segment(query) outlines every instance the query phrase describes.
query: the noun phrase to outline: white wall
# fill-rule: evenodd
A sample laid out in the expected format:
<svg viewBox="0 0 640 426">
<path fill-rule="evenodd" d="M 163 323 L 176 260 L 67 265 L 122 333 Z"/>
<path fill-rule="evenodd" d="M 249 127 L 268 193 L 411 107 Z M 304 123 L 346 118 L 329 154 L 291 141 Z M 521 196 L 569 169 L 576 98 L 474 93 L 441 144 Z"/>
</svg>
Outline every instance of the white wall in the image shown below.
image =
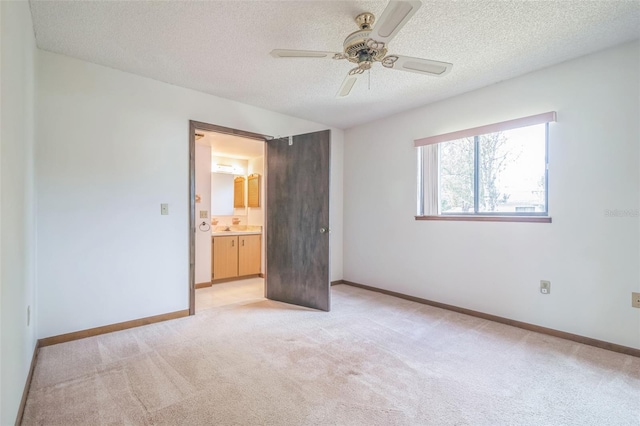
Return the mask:
<svg viewBox="0 0 640 426">
<path fill-rule="evenodd" d="M 211 253 L 211 216 L 209 213 L 211 209 L 211 147 L 207 145 L 196 144 L 195 149 L 195 193 L 201 197 L 200 203 L 196 203 L 195 260 L 195 283 L 205 283 L 211 281 Z M 207 211 L 207 219 L 200 218 L 200 211 Z M 204 221 L 208 226 L 202 226 L 209 231 L 201 231 L 200 226 Z"/>
<path fill-rule="evenodd" d="M 188 119 L 269 135 L 299 134 L 326 129 L 325 125 L 291 117 L 174 86 L 56 54 L 40 51 L 38 55 L 37 143 L 36 162 L 38 193 L 38 275 L 46 278 L 38 282 L 38 336 L 45 337 L 185 309 L 188 305 Z M 341 220 L 342 180 L 341 159 L 343 132 L 332 128 L 333 163 L 331 195 L 334 230 L 332 245 L 334 253 L 341 253 L 342 237 L 339 233 Z M 333 260 L 331 279 L 342 279 L 342 262 Z M 169 203 L 170 215 L 160 216 L 160 203 Z"/>
<path fill-rule="evenodd" d="M 552 67 L 392 117 L 345 131 L 344 279 L 394 291 L 632 347 L 640 349 L 640 310 L 631 308 L 630 292 L 640 290 L 640 220 L 636 217 L 605 217 L 604 209 L 638 209 L 640 188 L 639 163 L 640 130 L 639 43 L 635 42 Z M 554 110 L 558 111 L 558 122 L 550 126 L 549 210 L 553 224 L 416 221 L 416 156 L 414 139 Z M 551 295 L 539 294 L 540 279 L 551 280 Z"/>
<path fill-rule="evenodd" d="M 344 173 L 344 145 L 345 135 L 343 131 L 336 131 L 332 130 L 331 137 L 331 160 L 330 189 L 331 187 L 330 208 L 330 252 L 331 270 L 330 277 L 331 281 L 343 280 L 343 208 L 344 204 L 343 199 Z"/>
<path fill-rule="evenodd" d="M 34 173 L 33 156 L 34 136 L 35 60 L 36 48 L 28 2 L 6 2 L 0 2 L 0 38 L 1 42 L 0 89 L 1 96 L 0 121 L 0 322 L 0 425 L 14 424 L 36 341 L 35 322 L 33 317 L 35 308 L 35 252 Z M 32 314 L 31 326 L 27 326 L 27 306 L 31 306 Z"/>
<path fill-rule="evenodd" d="M 265 186 L 264 171 L 264 156 L 261 156 L 248 160 L 248 175 L 256 173 L 260 175 L 259 190 L 259 199 L 260 207 L 247 207 L 247 224 L 253 226 L 263 226 L 263 237 L 261 241 L 261 273 L 265 274 L 265 258 L 266 248 L 265 250 L 266 242 L 264 236 L 264 197 L 265 191 L 264 184 Z"/>
<path fill-rule="evenodd" d="M 259 190 L 259 207 L 248 207 L 248 225 L 259 226 L 264 226 L 264 187 L 265 183 L 264 168 L 264 156 L 261 156 L 248 160 L 248 175 L 256 174 L 256 173 L 260 175 Z"/>
</svg>

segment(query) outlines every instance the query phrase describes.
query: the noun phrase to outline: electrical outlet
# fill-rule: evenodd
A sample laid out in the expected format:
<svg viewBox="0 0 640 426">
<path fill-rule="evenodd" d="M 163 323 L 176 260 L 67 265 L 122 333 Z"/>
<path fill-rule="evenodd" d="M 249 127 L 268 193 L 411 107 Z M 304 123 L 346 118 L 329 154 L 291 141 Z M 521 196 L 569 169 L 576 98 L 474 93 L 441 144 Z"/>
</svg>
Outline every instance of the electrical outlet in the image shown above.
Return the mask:
<svg viewBox="0 0 640 426">
<path fill-rule="evenodd" d="M 30 324 L 30 312 L 31 314 L 30 306 L 28 306 L 27 309 L 27 326 L 31 325 Z"/>
<path fill-rule="evenodd" d="M 540 292 L 543 294 L 550 294 L 550 281 L 542 280 L 540 282 Z"/>
<path fill-rule="evenodd" d="M 200 218 L 204 218 L 204 219 L 208 218 L 208 211 L 200 211 Z"/>
<path fill-rule="evenodd" d="M 168 215 L 169 213 L 169 209 L 168 204 L 164 203 L 162 204 L 161 205 L 161 215 Z"/>
<path fill-rule="evenodd" d="M 632 292 L 632 307 L 636 308 L 640 308 L 640 292 Z"/>
</svg>

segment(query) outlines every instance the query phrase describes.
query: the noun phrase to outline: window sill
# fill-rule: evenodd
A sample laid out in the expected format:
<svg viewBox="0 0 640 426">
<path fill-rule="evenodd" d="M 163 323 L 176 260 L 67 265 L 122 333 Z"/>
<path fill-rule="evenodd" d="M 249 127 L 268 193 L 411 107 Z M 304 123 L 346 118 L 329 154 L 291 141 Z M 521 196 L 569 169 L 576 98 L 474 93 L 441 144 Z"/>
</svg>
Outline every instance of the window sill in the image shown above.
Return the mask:
<svg viewBox="0 0 640 426">
<path fill-rule="evenodd" d="M 547 216 L 494 216 L 472 215 L 432 215 L 430 216 L 415 216 L 415 220 L 430 220 L 453 221 L 470 221 L 493 222 L 517 222 L 540 223 L 552 223 L 552 218 Z"/>
</svg>

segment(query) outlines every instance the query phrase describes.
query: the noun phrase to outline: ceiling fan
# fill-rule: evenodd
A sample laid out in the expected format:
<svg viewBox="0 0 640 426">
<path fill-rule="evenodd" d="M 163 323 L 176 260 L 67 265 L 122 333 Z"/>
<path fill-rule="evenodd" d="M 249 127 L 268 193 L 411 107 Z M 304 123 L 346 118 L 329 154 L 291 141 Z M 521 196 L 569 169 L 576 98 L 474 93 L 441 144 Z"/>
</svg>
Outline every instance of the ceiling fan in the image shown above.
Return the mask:
<svg viewBox="0 0 640 426">
<path fill-rule="evenodd" d="M 331 58 L 337 60 L 345 59 L 358 65 L 349 71 L 338 92 L 336 97 L 345 97 L 350 93 L 360 75 L 371 68 L 374 62 L 381 62 L 382 67 L 435 76 L 442 76 L 449 72 L 453 65 L 449 63 L 392 54 L 387 56 L 387 45 L 416 12 L 422 4 L 419 0 L 403 1 L 392 0 L 380 16 L 378 23 L 374 26 L 375 16 L 368 12 L 359 14 L 355 20 L 360 29 L 348 35 L 343 44 L 344 52 L 275 49 L 270 53 L 275 58 Z"/>
</svg>

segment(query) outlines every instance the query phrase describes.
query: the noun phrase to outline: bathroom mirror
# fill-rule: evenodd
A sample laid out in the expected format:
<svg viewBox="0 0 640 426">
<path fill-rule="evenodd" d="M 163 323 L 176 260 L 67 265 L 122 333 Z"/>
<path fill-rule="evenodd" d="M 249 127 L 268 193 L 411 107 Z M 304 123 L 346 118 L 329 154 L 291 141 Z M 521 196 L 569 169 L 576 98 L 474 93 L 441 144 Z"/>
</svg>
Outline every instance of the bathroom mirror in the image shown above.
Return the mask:
<svg viewBox="0 0 640 426">
<path fill-rule="evenodd" d="M 244 189 L 242 192 L 242 203 L 236 201 L 234 196 L 236 193 L 236 186 L 235 179 L 239 177 L 242 178 L 242 188 L 245 184 L 244 177 L 226 173 L 219 173 L 213 172 L 211 175 L 211 217 L 218 216 L 223 216 L 246 215 L 246 209 L 244 199 Z M 241 208 L 235 208 L 236 205 L 241 205 Z"/>
</svg>

